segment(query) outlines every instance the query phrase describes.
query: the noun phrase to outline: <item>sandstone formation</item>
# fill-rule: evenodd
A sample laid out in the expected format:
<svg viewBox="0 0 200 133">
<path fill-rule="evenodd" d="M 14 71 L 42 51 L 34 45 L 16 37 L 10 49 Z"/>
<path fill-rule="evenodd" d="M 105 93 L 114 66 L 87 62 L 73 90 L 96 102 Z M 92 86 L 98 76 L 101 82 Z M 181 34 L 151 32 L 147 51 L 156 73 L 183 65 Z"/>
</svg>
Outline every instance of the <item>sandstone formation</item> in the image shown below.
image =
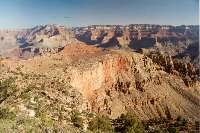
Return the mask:
<svg viewBox="0 0 200 133">
<path fill-rule="evenodd" d="M 50 53 L 56 53 L 60 51 L 65 45 L 71 43 L 76 42 L 76 40 L 73 35 L 72 31 L 67 29 L 63 26 L 53 25 L 46 25 L 42 26 L 37 26 L 33 28 L 29 29 L 19 30 L 6 30 L 0 31 L 0 38 L 1 36 L 0 43 L 0 47 L 1 49 L 0 54 L 6 56 L 6 57 L 19 58 L 31 58 L 35 56 Z"/>
<path fill-rule="evenodd" d="M 198 55 L 198 41 L 199 43 L 198 37 L 199 33 L 198 26 L 180 26 L 156 25 L 147 25 L 137 24 L 135 25 L 122 26 L 118 25 L 104 26 L 103 25 L 81 28 L 75 28 L 76 32 L 76 36 L 79 41 L 84 42 L 90 45 L 96 45 L 103 48 L 129 48 L 134 50 L 138 50 L 142 48 L 152 49 L 159 48 L 160 51 L 164 52 L 168 52 L 173 57 L 178 58 L 187 62 L 190 62 L 194 64 L 197 69 L 200 65 L 197 63 L 199 59 Z"/>
<path fill-rule="evenodd" d="M 140 52 L 151 58 L 153 62 L 158 64 L 164 68 L 161 69 L 169 73 L 176 74 L 177 74 L 183 78 L 183 80 L 188 87 L 192 86 L 198 79 L 199 71 L 194 65 L 189 62 L 185 62 L 181 60 L 174 58 L 167 53 L 164 53 L 157 49 L 158 50 L 148 51 L 150 50 L 141 49 Z"/>
<path fill-rule="evenodd" d="M 104 48 L 115 49 L 123 48 L 128 49 L 138 50 L 142 48 L 152 49 L 159 48 L 160 51 L 165 52 L 169 52 L 172 57 L 184 60 L 184 62 L 191 62 L 197 68 L 199 67 L 198 60 L 199 62 L 198 41 L 199 43 L 198 37 L 199 33 L 198 26 L 181 26 L 159 25 L 139 24 L 123 25 L 94 25 L 86 27 L 77 27 L 70 29 L 66 29 L 64 26 L 52 25 L 37 26 L 31 29 L 17 30 L 4 30 L 0 32 L 1 37 L 0 42 L 0 54 L 8 57 L 23 58 L 28 58 L 39 55 L 51 53 L 55 53 L 59 51 L 58 49 L 62 49 L 65 45 L 73 43 L 79 43 L 81 42 L 86 43 L 89 45 L 94 45 L 98 47 Z"/>
<path fill-rule="evenodd" d="M 83 109 L 92 112 L 104 114 L 112 118 L 117 118 L 121 113 L 132 111 L 142 120 L 146 120 L 157 117 L 166 117 L 166 112 L 169 112 L 174 117 L 179 115 L 184 116 L 191 120 L 197 120 L 199 105 L 198 101 L 200 92 L 199 87 L 198 74 L 199 76 L 198 63 L 199 58 L 198 51 L 198 34 L 197 27 L 193 26 L 178 26 L 140 25 L 134 25 L 122 26 L 120 25 L 108 26 L 99 25 L 101 26 L 78 27 L 71 29 L 65 29 L 65 27 L 53 25 L 47 25 L 43 26 L 37 26 L 31 29 L 16 31 L 2 31 L 0 35 L 0 47 L 5 54 L 19 58 L 28 59 L 23 62 L 19 61 L 3 59 L 3 65 L 6 70 L 2 69 L 2 79 L 10 74 L 10 72 L 15 71 L 20 67 L 25 74 L 38 74 L 43 73 L 50 78 L 48 81 L 54 76 L 58 78 L 64 79 L 65 85 L 70 86 L 79 93 L 85 101 L 84 105 L 88 106 Z M 132 52 L 139 51 L 139 53 Z"/>
<path fill-rule="evenodd" d="M 64 80 L 63 82 L 66 86 L 70 86 L 79 92 L 80 92 L 87 105 L 86 110 L 107 115 L 112 118 L 116 118 L 122 113 L 130 111 L 137 115 L 140 119 L 145 120 L 157 117 L 166 117 L 166 112 L 170 112 L 171 116 L 175 117 L 179 115 L 183 116 L 191 120 L 198 120 L 199 111 L 200 107 L 199 102 L 199 94 L 194 94 L 189 91 L 188 87 L 188 83 L 186 83 L 180 75 L 184 74 L 192 79 L 193 73 L 194 72 L 192 66 L 187 65 L 187 67 L 175 67 L 180 64 L 173 63 L 175 64 L 170 67 L 171 59 L 167 57 L 164 63 L 168 63 L 163 67 L 170 66 L 163 70 L 159 63 L 153 63 L 156 61 L 146 56 L 146 55 L 119 50 L 104 51 L 93 46 L 89 46 L 82 44 L 74 44 L 68 46 L 62 51 L 59 54 L 55 55 L 41 57 L 37 57 L 33 59 L 22 62 L 9 60 L 3 60 L 2 62 L 4 70 L 11 70 L 9 71 L 4 71 L 1 76 L 5 77 L 13 74 L 9 72 L 15 71 L 18 68 L 27 75 L 32 74 L 38 74 L 42 73 L 51 80 L 51 77 L 60 78 Z M 172 73 L 173 69 L 177 71 L 178 74 Z M 20 79 L 18 79 L 19 85 L 22 85 Z M 46 95 L 51 95 L 47 90 Z M 199 81 L 193 81 L 198 85 Z M 181 70 L 185 68 L 185 71 Z M 199 90 L 199 88 L 193 88 Z M 54 95 L 52 91 L 52 97 Z"/>
</svg>

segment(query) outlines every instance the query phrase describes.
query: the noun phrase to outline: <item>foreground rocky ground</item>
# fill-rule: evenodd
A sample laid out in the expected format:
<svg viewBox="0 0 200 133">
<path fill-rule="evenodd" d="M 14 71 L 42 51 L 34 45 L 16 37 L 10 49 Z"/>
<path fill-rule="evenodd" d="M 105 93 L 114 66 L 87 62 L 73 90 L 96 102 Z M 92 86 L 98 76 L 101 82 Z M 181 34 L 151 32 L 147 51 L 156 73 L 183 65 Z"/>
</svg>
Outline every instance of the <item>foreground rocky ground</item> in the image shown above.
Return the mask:
<svg viewBox="0 0 200 133">
<path fill-rule="evenodd" d="M 61 52 L 54 54 L 46 54 L 42 56 L 37 56 L 28 60 L 2 59 L 0 63 L 0 132 L 67 132 L 71 133 L 76 132 L 168 132 L 176 132 L 180 131 L 187 132 L 197 132 L 199 117 L 200 84 L 197 79 L 198 71 L 190 64 L 178 62 L 161 53 L 140 51 L 140 53 L 133 52 L 131 49 L 103 49 L 81 43 L 67 45 Z"/>
</svg>

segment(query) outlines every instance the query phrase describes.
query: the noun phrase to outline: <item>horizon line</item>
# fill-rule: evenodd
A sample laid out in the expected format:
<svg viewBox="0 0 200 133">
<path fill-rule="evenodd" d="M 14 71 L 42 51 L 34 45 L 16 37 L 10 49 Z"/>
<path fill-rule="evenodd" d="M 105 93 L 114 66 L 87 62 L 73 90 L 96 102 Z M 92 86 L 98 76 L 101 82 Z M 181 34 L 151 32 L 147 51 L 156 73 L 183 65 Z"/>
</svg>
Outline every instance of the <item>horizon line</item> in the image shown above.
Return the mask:
<svg viewBox="0 0 200 133">
<path fill-rule="evenodd" d="M 16 30 L 20 29 L 18 30 L 22 29 L 20 30 L 25 29 L 30 29 L 35 27 L 38 26 L 52 25 L 63 26 L 67 28 L 82 27 L 97 26 L 122 26 L 137 25 L 151 25 L 166 26 L 170 26 L 174 27 L 183 26 L 200 26 L 200 24 L 176 24 L 178 25 L 174 24 L 175 25 L 171 24 L 158 24 L 154 23 L 156 24 L 150 23 L 138 23 L 122 24 L 91 24 L 85 25 L 73 26 L 69 26 L 66 24 L 61 24 L 51 23 L 47 23 L 45 24 L 38 24 L 31 26 L 18 27 L 14 27 L 6 28 L 0 27 L 0 30 L 7 30 L 16 29 Z"/>
</svg>

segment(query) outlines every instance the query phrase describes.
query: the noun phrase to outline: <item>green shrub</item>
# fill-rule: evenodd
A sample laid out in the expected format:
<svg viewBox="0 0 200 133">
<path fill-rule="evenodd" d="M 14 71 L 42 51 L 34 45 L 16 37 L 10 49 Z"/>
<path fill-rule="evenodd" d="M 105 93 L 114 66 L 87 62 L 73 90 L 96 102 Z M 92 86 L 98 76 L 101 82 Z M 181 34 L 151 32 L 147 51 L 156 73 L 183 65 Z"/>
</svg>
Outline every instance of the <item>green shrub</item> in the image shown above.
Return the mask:
<svg viewBox="0 0 200 133">
<path fill-rule="evenodd" d="M 188 132 L 191 130 L 187 127 L 189 127 L 188 122 L 188 120 L 183 118 L 184 117 L 179 116 L 175 119 L 173 119 L 169 120 L 165 118 L 157 118 L 151 119 L 147 121 L 144 121 L 143 124 L 145 128 L 146 131 L 148 132 L 157 133 L 157 132 L 159 133 L 164 132 L 177 133 L 181 131 L 185 131 Z"/>
<path fill-rule="evenodd" d="M 3 108 L 1 109 L 0 110 L 0 119 L 8 119 L 12 120 L 16 118 L 16 116 L 14 112 L 8 110 L 10 109 L 6 108 Z"/>
<path fill-rule="evenodd" d="M 111 120 L 107 117 L 98 115 L 99 116 L 94 117 L 89 123 L 89 128 L 88 126 L 89 130 L 99 132 L 112 132 L 113 130 L 112 124 Z"/>
<path fill-rule="evenodd" d="M 53 127 L 53 123 L 55 122 L 51 119 L 52 118 L 45 114 L 40 114 L 39 118 L 40 118 L 41 121 L 43 126 L 46 127 Z"/>
<path fill-rule="evenodd" d="M 83 128 L 83 118 L 81 117 L 81 113 L 80 113 L 77 111 L 73 111 L 72 115 L 71 116 L 71 120 L 74 126 L 78 127 L 79 128 Z"/>
<path fill-rule="evenodd" d="M 146 122 L 145 123 L 145 124 L 150 126 L 163 124 L 167 122 L 167 119 L 162 117 L 158 118 L 155 118 L 151 119 Z"/>
<path fill-rule="evenodd" d="M 133 114 L 129 113 L 128 113 L 125 115 L 123 114 L 118 118 L 114 120 L 113 119 L 113 124 L 115 128 L 115 132 L 126 133 L 142 133 L 144 132 L 144 128 L 141 122 L 137 120 Z"/>
<path fill-rule="evenodd" d="M 182 131 L 183 130 L 187 130 L 188 126 L 188 121 L 180 116 L 178 116 L 175 123 L 174 124 L 175 127 L 180 127 L 178 128 Z"/>
<path fill-rule="evenodd" d="M 169 133 L 179 133 L 179 128 L 175 127 L 168 127 L 167 130 Z"/>
<path fill-rule="evenodd" d="M 0 81 L 0 103 L 1 103 L 5 100 L 10 96 L 16 92 L 16 90 L 15 79 L 13 78 L 7 78 L 9 79 L 1 80 Z"/>
<path fill-rule="evenodd" d="M 171 120 L 172 118 L 170 111 L 167 105 L 165 108 L 165 114 L 168 120 Z"/>
</svg>

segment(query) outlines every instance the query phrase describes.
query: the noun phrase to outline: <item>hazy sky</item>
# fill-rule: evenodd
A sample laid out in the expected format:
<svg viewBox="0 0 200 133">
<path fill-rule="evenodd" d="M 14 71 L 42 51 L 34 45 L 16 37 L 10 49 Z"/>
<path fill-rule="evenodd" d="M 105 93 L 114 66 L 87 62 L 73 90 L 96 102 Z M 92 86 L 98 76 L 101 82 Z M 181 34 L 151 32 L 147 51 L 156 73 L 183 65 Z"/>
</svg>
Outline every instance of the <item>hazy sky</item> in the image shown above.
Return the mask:
<svg viewBox="0 0 200 133">
<path fill-rule="evenodd" d="M 199 4 L 199 0 L 0 0 L 0 28 L 13 28 L 30 27 L 41 24 L 45 24 L 54 23 L 63 25 L 74 26 L 86 25 L 95 24 L 125 24 L 138 23 L 161 24 L 169 24 L 173 25 L 190 24 L 198 24 L 198 18 L 199 14 L 198 8 Z"/>
</svg>

